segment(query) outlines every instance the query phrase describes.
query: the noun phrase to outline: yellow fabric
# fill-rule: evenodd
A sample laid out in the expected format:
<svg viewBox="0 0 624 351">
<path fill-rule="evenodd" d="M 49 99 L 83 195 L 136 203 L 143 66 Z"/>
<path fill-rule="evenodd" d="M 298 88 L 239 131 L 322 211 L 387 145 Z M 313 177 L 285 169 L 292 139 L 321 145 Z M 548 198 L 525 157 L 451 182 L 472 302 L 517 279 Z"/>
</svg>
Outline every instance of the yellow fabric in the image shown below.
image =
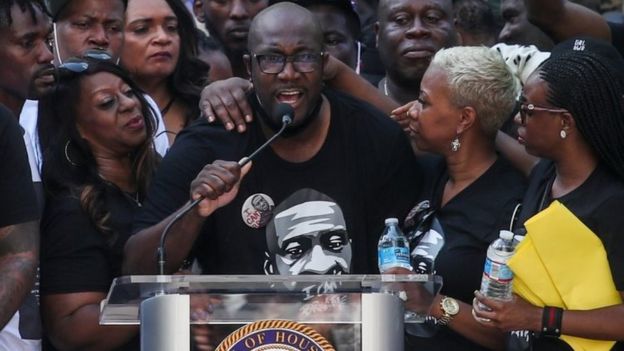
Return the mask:
<svg viewBox="0 0 624 351">
<path fill-rule="evenodd" d="M 532 235 L 527 235 L 518 247 L 516 252 L 509 261 L 509 265 L 514 274 L 513 287 L 514 291 L 531 303 L 538 306 L 556 306 L 565 307 L 564 303 L 549 273 L 534 246 L 532 240 Z"/>
<path fill-rule="evenodd" d="M 621 298 L 614 285 L 605 250 L 600 239 L 560 202 L 554 201 L 549 207 L 531 218 L 525 224 L 527 235 L 509 262 L 510 267 L 514 274 L 514 291 L 531 303 L 538 306 L 555 306 L 573 310 L 588 310 L 622 303 Z M 613 341 L 592 340 L 562 335 L 561 338 L 575 350 L 585 351 L 608 351 L 615 345 Z"/>
</svg>

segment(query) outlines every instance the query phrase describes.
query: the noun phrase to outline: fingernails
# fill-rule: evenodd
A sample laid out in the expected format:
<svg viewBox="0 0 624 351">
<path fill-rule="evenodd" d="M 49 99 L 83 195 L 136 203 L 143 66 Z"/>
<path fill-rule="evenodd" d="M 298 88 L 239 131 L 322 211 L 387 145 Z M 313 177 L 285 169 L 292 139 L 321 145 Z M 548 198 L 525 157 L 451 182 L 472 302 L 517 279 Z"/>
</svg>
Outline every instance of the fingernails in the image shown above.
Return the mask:
<svg viewBox="0 0 624 351">
<path fill-rule="evenodd" d="M 250 115 L 246 115 L 245 118 L 246 122 L 252 122 L 252 116 Z"/>
<path fill-rule="evenodd" d="M 209 122 L 209 123 L 213 123 L 215 120 L 214 116 L 210 115 L 207 117 L 207 118 Z"/>
<path fill-rule="evenodd" d="M 229 131 L 233 129 L 234 129 L 234 124 L 230 122 L 227 122 L 225 127 L 227 127 L 225 128 Z"/>
<path fill-rule="evenodd" d="M 241 125 L 243 124 L 239 125 L 238 126 L 238 131 L 240 132 L 244 132 L 246 128 L 245 125 Z"/>
</svg>

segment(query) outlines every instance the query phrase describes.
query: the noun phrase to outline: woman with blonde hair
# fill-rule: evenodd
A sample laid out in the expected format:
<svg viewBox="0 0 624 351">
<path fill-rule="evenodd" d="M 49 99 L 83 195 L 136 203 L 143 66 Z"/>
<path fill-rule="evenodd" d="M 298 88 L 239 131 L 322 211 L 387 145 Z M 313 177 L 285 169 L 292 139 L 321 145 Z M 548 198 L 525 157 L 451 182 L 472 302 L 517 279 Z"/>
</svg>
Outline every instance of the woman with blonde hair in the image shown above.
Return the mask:
<svg viewBox="0 0 624 351">
<path fill-rule="evenodd" d="M 503 344 L 502 336 L 480 325 L 472 318 L 470 305 L 474 290 L 479 289 L 488 245 L 498 237 L 500 229 L 509 229 L 514 210 L 524 194 L 525 182 L 523 175 L 497 154 L 494 144 L 496 133 L 514 109 L 519 85 L 499 53 L 484 47 L 456 47 L 438 51 L 422 79 L 419 98 L 409 111 L 411 133 L 418 150 L 430 153 L 420 158 L 429 180 L 418 204 L 405 221 L 405 230 L 411 243 L 413 266 L 417 273 L 439 274 L 443 277 L 444 283 L 441 293 L 434 301 L 430 318 L 420 327 L 407 327 L 406 349 L 447 350 L 483 350 L 483 345 L 490 348 L 500 348 Z"/>
</svg>

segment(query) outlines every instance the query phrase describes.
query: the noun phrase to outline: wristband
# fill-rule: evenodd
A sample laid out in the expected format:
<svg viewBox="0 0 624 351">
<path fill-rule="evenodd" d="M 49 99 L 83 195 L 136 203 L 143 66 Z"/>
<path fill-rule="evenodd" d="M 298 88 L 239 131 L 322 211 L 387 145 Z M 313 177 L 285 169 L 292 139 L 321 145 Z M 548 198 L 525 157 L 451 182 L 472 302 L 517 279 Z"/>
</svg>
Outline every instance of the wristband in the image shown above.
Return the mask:
<svg viewBox="0 0 624 351">
<path fill-rule="evenodd" d="M 541 335 L 551 337 L 560 337 L 561 333 L 563 309 L 558 307 L 545 306 L 543 310 Z"/>
</svg>

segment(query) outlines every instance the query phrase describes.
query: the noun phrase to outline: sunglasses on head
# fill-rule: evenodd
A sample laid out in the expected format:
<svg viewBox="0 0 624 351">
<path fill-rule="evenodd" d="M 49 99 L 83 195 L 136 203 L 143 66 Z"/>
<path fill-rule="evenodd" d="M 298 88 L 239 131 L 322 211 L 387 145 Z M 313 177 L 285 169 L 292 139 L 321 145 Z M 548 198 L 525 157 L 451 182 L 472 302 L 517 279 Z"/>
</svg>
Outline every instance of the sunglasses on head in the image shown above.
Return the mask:
<svg viewBox="0 0 624 351">
<path fill-rule="evenodd" d="M 104 51 L 96 50 L 89 50 L 84 53 L 81 57 L 75 58 L 71 58 L 64 63 L 57 68 L 60 73 L 67 72 L 78 74 L 82 73 L 88 70 L 89 66 L 88 60 L 103 61 L 112 62 L 112 56 L 108 53 Z"/>
</svg>

